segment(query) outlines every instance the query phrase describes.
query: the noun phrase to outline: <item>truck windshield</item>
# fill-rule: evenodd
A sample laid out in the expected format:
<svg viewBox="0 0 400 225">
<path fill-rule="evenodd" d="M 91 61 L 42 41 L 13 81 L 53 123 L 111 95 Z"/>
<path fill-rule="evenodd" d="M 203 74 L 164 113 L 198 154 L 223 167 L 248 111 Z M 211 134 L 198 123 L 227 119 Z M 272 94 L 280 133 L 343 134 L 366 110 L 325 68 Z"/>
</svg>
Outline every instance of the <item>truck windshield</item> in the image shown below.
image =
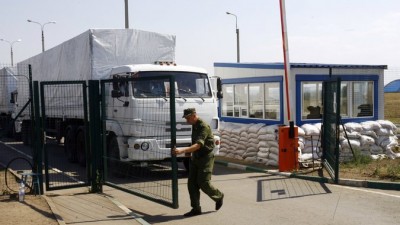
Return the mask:
<svg viewBox="0 0 400 225">
<path fill-rule="evenodd" d="M 207 75 L 198 73 L 186 72 L 176 72 L 154 71 L 149 72 L 140 72 L 135 76 L 139 78 L 144 77 L 158 77 L 162 76 L 171 75 L 175 77 L 175 96 L 178 97 L 189 98 L 193 97 L 206 98 L 212 96 L 210 86 Z M 138 79 L 138 80 L 132 82 L 132 93 L 135 98 L 144 98 L 165 97 L 169 97 L 169 89 L 170 85 L 168 80 L 162 79 L 147 80 L 142 80 Z"/>
</svg>

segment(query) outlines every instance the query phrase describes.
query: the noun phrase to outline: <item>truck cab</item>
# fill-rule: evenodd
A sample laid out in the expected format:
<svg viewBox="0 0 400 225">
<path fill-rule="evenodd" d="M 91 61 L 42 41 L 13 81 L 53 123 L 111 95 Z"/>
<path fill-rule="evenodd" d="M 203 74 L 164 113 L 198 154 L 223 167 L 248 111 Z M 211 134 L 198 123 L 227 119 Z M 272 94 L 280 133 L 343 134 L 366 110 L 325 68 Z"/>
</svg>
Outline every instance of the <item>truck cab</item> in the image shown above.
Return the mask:
<svg viewBox="0 0 400 225">
<path fill-rule="evenodd" d="M 191 146 L 191 127 L 182 117 L 184 108 L 195 108 L 200 118 L 209 124 L 214 134 L 216 146 L 213 152 L 218 153 L 220 140 L 218 133 L 219 123 L 217 108 L 217 100 L 211 88 L 210 79 L 205 70 L 200 68 L 178 65 L 172 62 L 157 62 L 153 64 L 125 65 L 112 68 L 108 79 L 112 79 L 112 83 L 106 91 L 108 96 L 106 100 L 106 129 L 109 135 L 109 143 L 114 143 L 109 149 L 113 157 L 118 157 L 123 161 L 158 161 L 167 159 L 171 157 L 170 128 L 170 117 L 162 114 L 169 114 L 169 107 L 171 99 L 169 97 L 169 82 L 159 78 L 165 76 L 173 76 L 175 81 L 176 142 L 177 147 Z M 163 126 L 153 126 L 147 122 L 147 121 L 158 120 L 154 122 Z M 153 77 L 158 79 L 140 79 Z M 185 155 L 178 158 L 189 157 Z"/>
</svg>

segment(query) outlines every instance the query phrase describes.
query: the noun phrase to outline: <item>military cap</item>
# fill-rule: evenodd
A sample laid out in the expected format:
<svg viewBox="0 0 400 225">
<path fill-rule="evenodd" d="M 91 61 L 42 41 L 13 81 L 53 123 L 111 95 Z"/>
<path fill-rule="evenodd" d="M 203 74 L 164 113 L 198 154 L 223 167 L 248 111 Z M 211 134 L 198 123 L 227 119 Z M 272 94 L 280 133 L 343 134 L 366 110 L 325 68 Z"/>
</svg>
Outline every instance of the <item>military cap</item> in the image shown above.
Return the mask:
<svg viewBox="0 0 400 225">
<path fill-rule="evenodd" d="M 186 108 L 188 109 L 184 109 L 183 117 L 181 118 L 184 118 L 188 116 L 196 113 L 196 109 L 194 108 Z"/>
</svg>

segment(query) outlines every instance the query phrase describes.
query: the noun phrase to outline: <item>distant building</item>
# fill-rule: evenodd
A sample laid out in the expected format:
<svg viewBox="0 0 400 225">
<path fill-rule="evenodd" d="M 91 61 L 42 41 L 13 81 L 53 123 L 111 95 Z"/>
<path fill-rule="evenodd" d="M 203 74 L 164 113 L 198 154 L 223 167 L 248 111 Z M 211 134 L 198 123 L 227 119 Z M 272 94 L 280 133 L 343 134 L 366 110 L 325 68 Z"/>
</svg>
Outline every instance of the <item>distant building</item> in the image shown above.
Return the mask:
<svg viewBox="0 0 400 225">
<path fill-rule="evenodd" d="M 392 81 L 386 85 L 385 85 L 384 89 L 384 93 L 399 93 L 400 91 L 400 79 L 398 79 L 393 81 Z"/>
<path fill-rule="evenodd" d="M 333 76 L 341 77 L 341 114 L 343 123 L 351 121 L 356 122 L 384 119 L 384 71 L 388 67 L 384 65 L 359 65 L 291 63 L 290 68 L 290 75 L 288 79 L 289 92 L 289 103 L 291 119 L 299 126 L 305 123 L 314 123 L 321 122 L 323 105 L 322 104 L 322 82 L 330 79 L 330 69 Z M 214 66 L 214 75 L 222 78 L 223 90 L 223 98 L 220 103 L 219 110 L 221 121 L 243 123 L 288 124 L 284 77 L 284 63 L 222 63 L 216 62 Z"/>
</svg>

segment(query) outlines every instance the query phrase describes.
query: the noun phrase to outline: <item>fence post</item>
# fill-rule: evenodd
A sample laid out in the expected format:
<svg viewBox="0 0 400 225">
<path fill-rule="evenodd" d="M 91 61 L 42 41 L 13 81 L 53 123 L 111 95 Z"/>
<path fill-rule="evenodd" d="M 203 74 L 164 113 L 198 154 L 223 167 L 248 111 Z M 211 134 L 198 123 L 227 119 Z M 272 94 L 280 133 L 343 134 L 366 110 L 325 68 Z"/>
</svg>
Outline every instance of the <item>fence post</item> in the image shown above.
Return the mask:
<svg viewBox="0 0 400 225">
<path fill-rule="evenodd" d="M 91 192 L 102 192 L 103 174 L 101 164 L 103 153 L 103 142 L 98 140 L 102 140 L 102 126 L 100 113 L 101 111 L 100 105 L 101 99 L 99 89 L 99 80 L 89 80 L 89 118 L 90 124 L 89 129 L 90 145 L 90 161 L 88 166 L 92 167 L 91 168 Z"/>
<path fill-rule="evenodd" d="M 34 172 L 39 174 L 39 184 L 40 186 L 39 191 L 39 195 L 43 194 L 41 193 L 43 189 L 43 161 L 42 152 L 43 140 L 42 123 L 40 115 L 39 92 L 39 85 L 38 81 L 34 81 L 33 84 L 33 100 L 35 101 L 31 101 L 31 108 L 35 111 L 31 111 L 31 115 L 34 115 L 34 118 L 30 117 L 32 122 L 31 124 L 34 130 L 34 135 L 32 135 L 33 140 L 32 144 L 33 148 L 33 168 Z"/>
</svg>

